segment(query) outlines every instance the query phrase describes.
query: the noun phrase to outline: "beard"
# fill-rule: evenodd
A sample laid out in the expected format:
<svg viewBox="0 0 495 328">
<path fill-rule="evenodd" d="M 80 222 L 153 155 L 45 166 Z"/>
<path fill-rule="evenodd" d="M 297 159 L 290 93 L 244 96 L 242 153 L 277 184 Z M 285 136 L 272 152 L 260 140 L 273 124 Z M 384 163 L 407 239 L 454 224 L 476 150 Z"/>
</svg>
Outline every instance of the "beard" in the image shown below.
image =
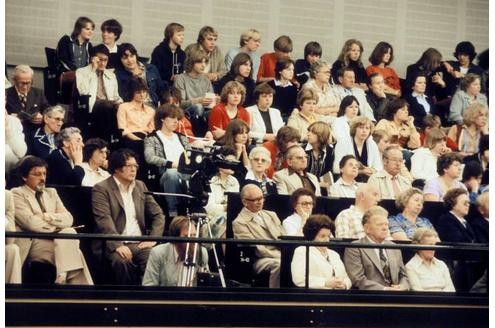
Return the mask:
<svg viewBox="0 0 495 328">
<path fill-rule="evenodd" d="M 35 191 L 39 192 L 43 192 L 45 189 L 45 183 L 41 183 L 39 184 L 35 187 Z"/>
</svg>

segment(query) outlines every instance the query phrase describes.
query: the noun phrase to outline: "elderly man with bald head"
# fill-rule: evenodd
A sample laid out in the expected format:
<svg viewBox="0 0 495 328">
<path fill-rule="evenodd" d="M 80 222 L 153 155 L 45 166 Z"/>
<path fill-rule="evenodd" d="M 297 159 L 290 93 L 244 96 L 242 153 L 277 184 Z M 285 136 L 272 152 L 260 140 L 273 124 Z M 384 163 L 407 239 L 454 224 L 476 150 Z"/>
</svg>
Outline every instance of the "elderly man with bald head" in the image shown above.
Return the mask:
<svg viewBox="0 0 495 328">
<path fill-rule="evenodd" d="M 286 234 L 280 220 L 275 212 L 269 211 L 263 209 L 264 201 L 263 191 L 256 184 L 247 184 L 242 189 L 240 194 L 243 207 L 241 211 L 233 222 L 233 226 L 234 238 L 239 239 L 277 240 L 280 236 Z M 256 251 L 257 259 L 254 264 L 254 269 L 257 274 L 263 271 L 270 271 L 270 275 L 269 288 L 278 288 L 280 285 L 280 266 L 281 254 L 278 248 L 274 246 L 264 245 L 256 245 Z"/>
<path fill-rule="evenodd" d="M 277 190 L 279 194 L 290 194 L 297 189 L 302 188 L 308 189 L 314 192 L 316 196 L 321 196 L 320 184 L 317 177 L 311 173 L 305 172 L 308 164 L 308 156 L 301 146 L 296 145 L 287 149 L 286 156 L 288 166 L 289 167 L 276 172 L 273 177 L 273 180 L 277 186 Z"/>
</svg>

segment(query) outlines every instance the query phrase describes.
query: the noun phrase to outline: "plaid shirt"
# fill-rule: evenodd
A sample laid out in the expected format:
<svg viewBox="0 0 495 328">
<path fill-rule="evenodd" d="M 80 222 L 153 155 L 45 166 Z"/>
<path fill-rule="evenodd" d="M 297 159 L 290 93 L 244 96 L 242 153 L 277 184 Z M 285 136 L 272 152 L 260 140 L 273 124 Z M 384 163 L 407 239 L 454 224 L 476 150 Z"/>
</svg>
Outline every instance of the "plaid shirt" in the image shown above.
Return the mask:
<svg viewBox="0 0 495 328">
<path fill-rule="evenodd" d="M 359 239 L 364 237 L 365 235 L 364 229 L 362 223 L 362 218 L 364 213 L 361 213 L 353 204 L 348 209 L 341 211 L 338 215 L 335 221 L 336 230 L 335 232 L 336 238 L 354 238 Z"/>
</svg>

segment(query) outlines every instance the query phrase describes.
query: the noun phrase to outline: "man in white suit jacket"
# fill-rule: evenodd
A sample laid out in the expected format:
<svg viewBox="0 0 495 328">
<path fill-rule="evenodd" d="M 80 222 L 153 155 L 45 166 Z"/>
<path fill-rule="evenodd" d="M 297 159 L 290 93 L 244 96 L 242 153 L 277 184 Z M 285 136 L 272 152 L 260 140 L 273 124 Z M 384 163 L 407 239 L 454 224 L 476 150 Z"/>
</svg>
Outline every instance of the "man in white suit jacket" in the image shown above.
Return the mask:
<svg viewBox="0 0 495 328">
<path fill-rule="evenodd" d="M 287 151 L 286 155 L 288 166 L 288 168 L 278 171 L 274 174 L 273 179 L 277 186 L 277 190 L 279 194 L 286 194 L 290 195 L 294 191 L 299 188 L 306 188 L 313 191 L 316 196 L 321 196 L 320 184 L 317 177 L 314 175 L 305 171 L 307 167 L 308 161 L 307 155 L 302 147 L 297 145 L 290 147 Z"/>
</svg>

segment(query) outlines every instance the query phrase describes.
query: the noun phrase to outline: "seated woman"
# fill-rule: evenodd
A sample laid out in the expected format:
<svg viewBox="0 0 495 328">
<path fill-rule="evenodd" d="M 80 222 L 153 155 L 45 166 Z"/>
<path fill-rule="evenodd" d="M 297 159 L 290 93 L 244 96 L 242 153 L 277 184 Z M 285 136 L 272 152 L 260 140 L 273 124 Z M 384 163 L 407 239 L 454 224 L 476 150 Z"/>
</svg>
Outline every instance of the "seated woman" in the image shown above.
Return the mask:
<svg viewBox="0 0 495 328">
<path fill-rule="evenodd" d="M 212 238 L 225 238 L 227 214 L 227 197 L 226 192 L 239 192 L 240 188 L 239 182 L 234 176 L 234 172 L 232 169 L 219 167 L 216 175 L 211 178 L 210 183 L 211 192 L 209 194 L 208 202 L 205 207 L 206 212 L 210 218 L 210 223 L 212 235 Z M 236 161 L 236 150 L 227 146 L 220 149 L 219 154 L 222 155 L 225 161 Z"/>
<path fill-rule="evenodd" d="M 243 121 L 249 125 L 250 123 L 250 117 L 248 111 L 241 105 L 243 102 L 246 94 L 246 90 L 243 85 L 236 81 L 231 81 L 226 84 L 222 90 L 220 97 L 222 101 L 213 108 L 208 117 L 208 130 L 212 132 L 215 140 L 218 140 L 225 135 L 227 126 L 231 120 L 238 119 Z"/>
<path fill-rule="evenodd" d="M 395 70 L 392 68 L 390 66 L 394 58 L 393 53 L 393 47 L 388 42 L 380 41 L 375 47 L 369 58 L 370 65 L 365 69 L 369 77 L 375 73 L 379 73 L 383 76 L 385 84 L 385 93 L 393 96 L 400 97 L 401 95 L 401 91 L 400 80 Z"/>
<path fill-rule="evenodd" d="M 185 275 L 185 271 L 187 267 L 185 261 L 193 261 L 194 251 L 195 245 L 199 248 L 197 251 L 197 258 L 195 262 L 195 272 L 205 272 L 209 271 L 208 264 L 208 254 L 206 248 L 202 247 L 201 244 L 189 243 L 189 253 L 186 254 L 187 242 L 182 242 L 178 243 L 167 243 L 158 245 L 152 248 L 148 260 L 142 283 L 143 286 L 182 286 L 191 287 L 197 284 L 195 276 L 190 284 L 182 279 Z M 188 218 L 183 216 L 176 216 L 170 224 L 169 233 L 170 237 L 187 237 L 196 235 L 196 223 Z"/>
<path fill-rule="evenodd" d="M 435 250 L 418 250 L 411 260 L 405 266 L 411 290 L 416 291 L 449 292 L 455 292 L 455 288 L 452 281 L 448 267 L 444 262 L 435 257 Z M 437 233 L 432 229 L 421 227 L 416 230 L 412 238 L 412 243 L 422 245 L 434 245 L 439 241 Z"/>
<path fill-rule="evenodd" d="M 269 86 L 275 90 L 273 102 L 273 107 L 279 109 L 285 122 L 286 122 L 296 104 L 298 88 L 290 82 L 294 80 L 294 62 L 290 59 L 281 58 L 277 60 L 275 67 L 275 79 L 267 82 Z"/>
<path fill-rule="evenodd" d="M 427 134 L 429 130 L 436 128 L 442 128 L 441 123 L 442 125 L 441 118 L 437 115 L 427 114 L 423 119 L 422 130 L 420 133 L 420 141 L 422 146 L 423 146 L 425 141 L 426 135 Z M 446 144 L 447 148 L 451 151 L 458 151 L 458 147 L 456 142 L 451 138 L 447 135 L 446 140 Z"/>
<path fill-rule="evenodd" d="M 435 128 L 429 130 L 425 140 L 424 146 L 415 150 L 411 158 L 411 170 L 410 172 L 414 179 L 420 179 L 429 180 L 437 177 L 438 173 L 436 172 L 437 160 L 440 156 L 448 151 L 446 144 L 446 135 L 441 129 Z"/>
<path fill-rule="evenodd" d="M 318 98 L 316 113 L 323 116 L 330 116 L 334 117 L 337 116 L 339 101 L 339 96 L 335 93 L 330 81 L 330 64 L 323 60 L 318 60 L 310 67 L 310 80 L 304 84 L 303 88 L 307 88 L 313 90 L 317 94 Z"/>
<path fill-rule="evenodd" d="M 27 154 L 37 156 L 45 160 L 51 152 L 55 150 L 57 146 L 55 141 L 56 137 L 60 131 L 63 124 L 66 111 L 61 105 L 47 107 L 43 114 L 43 125 L 35 130 L 26 134 L 26 142 L 28 149 Z"/>
<path fill-rule="evenodd" d="M 123 139 L 122 141 L 124 146 L 133 150 L 139 155 L 143 155 L 143 139 L 155 129 L 154 120 L 155 110 L 145 103 L 148 96 L 148 88 L 143 80 L 137 77 L 134 77 L 129 82 L 128 88 L 132 96 L 131 100 L 120 105 L 119 105 L 117 113 L 117 123 L 118 127 L 122 132 Z"/>
<path fill-rule="evenodd" d="M 292 127 L 288 126 L 282 126 L 277 133 L 275 140 L 263 143 L 263 147 L 267 149 L 270 153 L 271 157 L 271 164 L 267 171 L 267 175 L 271 178 L 275 172 L 287 167 L 287 162 L 285 158 L 284 159 L 286 150 L 292 146 L 299 144 L 301 137 L 300 132 L 296 129 Z"/>
<path fill-rule="evenodd" d="M 378 148 L 371 135 L 371 131 L 373 130 L 373 124 L 369 118 L 362 116 L 358 116 L 351 121 L 350 126 L 350 138 L 343 139 L 338 141 L 335 146 L 335 156 L 333 168 L 333 173 L 337 175 L 340 171 L 339 164 L 342 158 L 346 155 L 354 155 L 360 163 L 358 181 L 363 182 L 367 181 L 368 177 L 374 173 L 381 170 L 383 167 Z"/>
<path fill-rule="evenodd" d="M 144 139 L 144 156 L 146 163 L 157 168 L 160 176 L 160 184 L 164 193 L 182 193 L 182 181 L 185 177 L 177 170 L 181 156 L 189 146 L 187 138 L 183 135 L 176 133 L 175 130 L 183 114 L 180 108 L 174 105 L 166 104 L 159 107 L 155 115 L 155 122 L 156 130 Z M 177 198 L 172 196 L 166 196 L 168 212 L 171 217 L 177 215 Z"/>
<path fill-rule="evenodd" d="M 423 208 L 424 200 L 422 191 L 416 188 L 410 188 L 401 193 L 397 198 L 395 202 L 396 207 L 403 212 L 389 218 L 389 230 L 393 240 L 411 240 L 415 232 L 419 228 L 425 228 L 434 229 L 429 219 L 419 216 Z"/>
<path fill-rule="evenodd" d="M 65 34 L 58 42 L 56 51 L 60 72 L 74 71 L 77 69 L 88 65 L 90 60 L 89 52 L 92 47 L 90 40 L 93 34 L 95 26 L 94 22 L 89 17 L 78 17 L 74 25 L 74 28 L 70 36 Z"/>
<path fill-rule="evenodd" d="M 338 253 L 324 246 L 311 246 L 309 250 L 309 257 L 308 284 L 309 288 L 347 289 L 351 289 L 351 282 L 347 274 L 343 263 Z M 334 227 L 333 221 L 326 215 L 311 215 L 304 226 L 303 231 L 305 239 L 317 242 L 329 242 L 332 235 L 331 231 Z M 291 265 L 292 280 L 297 287 L 305 287 L 306 271 L 306 247 L 300 246 L 295 250 Z"/>
<path fill-rule="evenodd" d="M 352 68 L 355 74 L 355 87 L 361 88 L 365 91 L 369 90 L 367 86 L 369 81 L 367 73 L 361 60 L 361 57 L 364 49 L 361 42 L 355 39 L 350 39 L 345 42 L 343 46 L 340 54 L 337 60 L 333 64 L 331 69 L 333 81 L 338 83 L 338 73 L 341 68 L 348 67 Z"/>
<path fill-rule="evenodd" d="M 306 171 L 315 175 L 320 182 L 320 187 L 326 189 L 333 184 L 333 177 L 332 172 L 334 157 L 334 150 L 331 141 L 332 141 L 331 130 L 327 123 L 321 122 L 314 122 L 308 127 L 307 138 L 308 143 L 305 148 L 305 150 L 308 156 L 308 162 Z"/>
<path fill-rule="evenodd" d="M 294 191 L 290 196 L 290 204 L 294 210 L 293 214 L 284 219 L 282 223 L 284 228 L 287 235 L 292 236 L 303 236 L 303 228 L 308 218 L 309 218 L 316 203 L 316 197 L 313 191 L 303 188 L 299 188 Z"/>
<path fill-rule="evenodd" d="M 255 104 L 254 94 L 254 90 L 256 85 L 253 79 L 253 69 L 252 71 L 253 64 L 252 60 L 249 54 L 242 52 L 235 56 L 231 66 L 229 72 L 218 81 L 218 83 L 215 83 L 214 90 L 216 94 L 220 94 L 224 86 L 230 81 L 236 81 L 240 83 L 245 87 L 246 91 L 246 95 L 244 100 L 241 105 L 245 107 Z"/>
<path fill-rule="evenodd" d="M 250 115 L 250 121 L 251 137 L 255 138 L 258 143 L 261 143 L 265 141 L 271 141 L 275 140 L 277 132 L 284 124 L 282 117 L 279 110 L 270 106 L 272 106 L 275 90 L 266 83 L 261 83 L 254 89 L 254 97 L 257 104 L 246 108 Z"/>
<path fill-rule="evenodd" d="M 466 189 L 464 185 L 458 180 L 460 178 L 462 170 L 461 161 L 458 154 L 450 152 L 440 156 L 437 161 L 437 172 L 440 176 L 427 181 L 423 189 L 425 201 L 442 201 L 444 196 L 449 189 L 460 188 Z"/>
<path fill-rule="evenodd" d="M 360 115 L 359 108 L 359 103 L 357 99 L 353 95 L 349 95 L 344 97 L 340 103 L 339 110 L 336 116 L 338 116 L 332 124 L 332 129 L 334 138 L 337 142 L 343 139 L 350 139 L 350 122 L 356 117 Z"/>
<path fill-rule="evenodd" d="M 226 129 L 225 134 L 221 139 L 217 141 L 217 144 L 234 149 L 236 151 L 235 155 L 235 159 L 243 164 L 245 168 L 250 168 L 250 163 L 248 155 L 249 151 L 248 148 L 250 144 L 249 133 L 249 127 L 247 123 L 243 121 L 238 119 L 234 119 L 228 123 Z M 243 172 L 243 177 L 246 172 Z"/>
<path fill-rule="evenodd" d="M 356 192 L 360 184 L 356 181 L 359 171 L 360 166 L 354 155 L 345 155 L 340 161 L 339 165 L 341 174 L 339 179 L 335 183 L 330 186 L 329 196 L 333 197 L 344 198 L 356 198 Z"/>
<path fill-rule="evenodd" d="M 458 89 L 452 98 L 450 106 L 449 116 L 449 120 L 457 124 L 463 124 L 463 115 L 467 108 L 471 105 L 477 103 L 488 107 L 488 100 L 486 96 L 480 92 L 481 88 L 480 80 L 480 76 L 472 73 L 468 73 L 461 81 Z"/>
<path fill-rule="evenodd" d="M 461 156 L 470 156 L 479 151 L 479 142 L 481 137 L 488 134 L 488 106 L 477 103 L 473 103 L 467 107 L 463 114 L 463 125 L 453 125 L 448 132 L 448 136 L 456 142 Z"/>
<path fill-rule="evenodd" d="M 377 123 L 376 129 L 382 129 L 388 131 L 392 138 L 398 141 L 399 145 L 403 148 L 410 149 L 417 149 L 420 145 L 420 138 L 418 133 L 414 124 L 414 116 L 409 116 L 408 103 L 403 99 L 395 99 L 388 103 L 384 113 L 384 118 Z"/>
<path fill-rule="evenodd" d="M 97 183 L 102 181 L 111 176 L 107 171 L 108 162 L 107 159 L 109 151 L 108 148 L 108 143 L 104 140 L 100 138 L 93 138 L 87 140 L 84 145 L 83 152 L 83 163 L 80 165 L 83 169 L 85 173 L 82 181 L 81 186 L 93 187 Z"/>
<path fill-rule="evenodd" d="M 430 113 L 435 113 L 436 111 L 431 98 L 425 94 L 426 90 L 427 83 L 426 77 L 424 73 L 419 73 L 414 79 L 414 83 L 412 87 L 412 92 L 406 94 L 405 98 L 409 105 L 409 109 L 410 113 L 414 118 L 414 123 L 416 127 L 422 128 L 424 127 L 423 122 L 425 116 Z"/>
<path fill-rule="evenodd" d="M 253 183 L 259 185 L 264 195 L 271 194 L 277 194 L 276 184 L 268 177 L 267 172 L 271 164 L 271 159 L 270 152 L 264 147 L 259 146 L 252 149 L 249 154 L 250 166 L 248 170 L 242 183 L 244 185 L 249 183 Z"/>
<path fill-rule="evenodd" d="M 307 141 L 307 131 L 309 126 L 313 123 L 320 120 L 320 116 L 316 112 L 316 105 L 318 101 L 318 97 L 315 91 L 311 89 L 303 88 L 298 94 L 297 100 L 297 104 L 298 108 L 295 108 L 292 113 L 288 120 L 287 125 L 294 128 L 299 131 L 301 137 L 301 141 Z"/>
<path fill-rule="evenodd" d="M 143 80 L 148 90 L 147 96 L 145 100 L 146 103 L 155 107 L 158 107 L 162 94 L 167 88 L 167 83 L 162 80 L 157 68 L 151 64 L 144 64 L 138 61 L 138 54 L 136 49 L 131 43 L 122 43 L 118 49 L 118 56 L 121 62 L 120 68 L 116 69 L 115 74 L 117 77 L 119 92 L 122 99 L 127 102 L 131 101 L 134 95 L 133 90 L 130 89 L 131 81 L 132 79 L 139 78 Z"/>
<path fill-rule="evenodd" d="M 456 243 L 477 243 L 475 235 L 469 221 L 465 221 L 469 212 L 470 204 L 468 192 L 463 188 L 453 188 L 446 193 L 444 199 L 444 204 L 446 212 L 437 219 L 437 231 L 442 241 Z"/>
</svg>

